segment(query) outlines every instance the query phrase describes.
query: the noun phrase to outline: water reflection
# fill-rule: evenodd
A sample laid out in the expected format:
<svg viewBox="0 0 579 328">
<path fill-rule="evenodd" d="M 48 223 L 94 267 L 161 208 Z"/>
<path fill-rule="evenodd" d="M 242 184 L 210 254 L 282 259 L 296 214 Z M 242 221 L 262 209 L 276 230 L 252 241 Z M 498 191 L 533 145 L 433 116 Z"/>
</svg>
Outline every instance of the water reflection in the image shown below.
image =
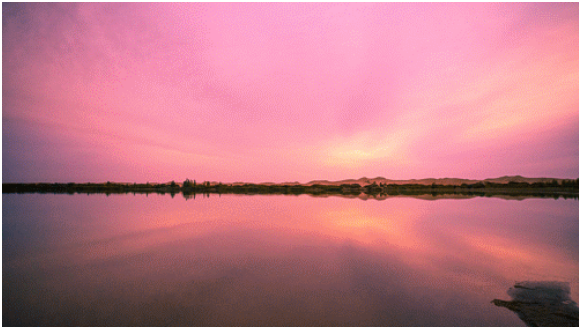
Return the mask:
<svg viewBox="0 0 579 328">
<path fill-rule="evenodd" d="M 481 198 L 430 202 L 411 198 L 393 198 L 383 202 L 365 202 L 337 197 L 317 198 L 306 196 L 226 196 L 187 200 L 158 195 L 25 195 L 3 194 L 3 323 L 31 325 L 171 325 L 237 325 L 390 326 L 515 326 L 523 324 L 512 312 L 491 305 L 489 300 L 504 296 L 508 287 L 521 280 L 551 280 L 570 281 L 576 293 L 579 268 L 579 223 L 576 216 L 579 206 L 576 201 L 533 199 L 518 202 Z"/>
</svg>

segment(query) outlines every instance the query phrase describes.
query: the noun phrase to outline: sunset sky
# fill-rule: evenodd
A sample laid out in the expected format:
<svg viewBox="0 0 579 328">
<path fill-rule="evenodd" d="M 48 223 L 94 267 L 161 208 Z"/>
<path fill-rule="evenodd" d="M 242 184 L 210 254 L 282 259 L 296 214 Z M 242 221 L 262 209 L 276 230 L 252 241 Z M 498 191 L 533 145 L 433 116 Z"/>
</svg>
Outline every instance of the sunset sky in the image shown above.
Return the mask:
<svg viewBox="0 0 579 328">
<path fill-rule="evenodd" d="M 454 177 L 480 179 L 519 174 L 530 177 L 579 178 L 579 3 L 520 4 L 338 3 L 128 3 L 61 3 L 2 3 L 2 182 L 163 182 L 171 180 L 277 182 L 322 179 L 334 180 L 380 176 L 393 179 Z"/>
</svg>

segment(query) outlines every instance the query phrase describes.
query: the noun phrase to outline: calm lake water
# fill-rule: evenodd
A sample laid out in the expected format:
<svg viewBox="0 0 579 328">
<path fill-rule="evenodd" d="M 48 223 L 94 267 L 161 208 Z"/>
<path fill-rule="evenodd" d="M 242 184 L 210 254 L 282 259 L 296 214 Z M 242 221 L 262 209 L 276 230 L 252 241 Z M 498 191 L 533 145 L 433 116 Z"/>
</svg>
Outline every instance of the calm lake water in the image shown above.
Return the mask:
<svg viewBox="0 0 579 328">
<path fill-rule="evenodd" d="M 496 198 L 451 199 L 430 201 L 408 197 L 395 197 L 380 201 L 338 197 L 215 195 L 186 200 L 180 195 L 110 195 L 3 194 L 2 242 L 3 246 L 3 324 L 10 325 L 185 326 L 189 325 L 314 326 L 520 326 L 525 325 L 513 312 L 490 304 L 494 298 L 510 300 L 506 292 L 516 281 L 569 281 L 573 300 L 579 301 L 579 200 L 545 199 L 507 200 Z"/>
</svg>

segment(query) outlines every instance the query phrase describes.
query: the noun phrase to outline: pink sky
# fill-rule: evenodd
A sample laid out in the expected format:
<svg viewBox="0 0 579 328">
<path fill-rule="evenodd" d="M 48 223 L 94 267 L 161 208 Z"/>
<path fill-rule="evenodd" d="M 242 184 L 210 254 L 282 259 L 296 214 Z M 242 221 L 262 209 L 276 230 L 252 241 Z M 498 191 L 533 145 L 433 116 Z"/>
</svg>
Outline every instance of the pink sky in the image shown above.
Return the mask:
<svg viewBox="0 0 579 328">
<path fill-rule="evenodd" d="M 183 179 L 266 182 L 329 180 L 381 176 L 393 179 L 456 177 L 478 179 L 518 174 L 531 177 L 579 178 L 579 3 L 522 4 L 518 3 L 440 4 L 255 3 L 101 4 L 3 3 L 2 154 L 4 182 L 166 181 Z"/>
</svg>

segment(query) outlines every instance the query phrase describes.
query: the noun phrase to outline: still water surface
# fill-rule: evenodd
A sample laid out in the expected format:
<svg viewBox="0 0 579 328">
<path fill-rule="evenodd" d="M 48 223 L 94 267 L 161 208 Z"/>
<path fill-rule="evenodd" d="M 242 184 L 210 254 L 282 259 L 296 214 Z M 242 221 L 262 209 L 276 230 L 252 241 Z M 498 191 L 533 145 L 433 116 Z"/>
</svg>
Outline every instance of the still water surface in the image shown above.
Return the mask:
<svg viewBox="0 0 579 328">
<path fill-rule="evenodd" d="M 489 198 L 430 201 L 408 197 L 394 197 L 382 201 L 353 199 L 339 197 L 216 195 L 206 198 L 186 199 L 164 195 L 99 195 L 3 194 L 3 325 L 185 326 L 189 325 L 316 326 L 522 326 L 523 322 L 511 311 L 491 305 L 492 298 L 510 299 L 506 292 L 516 281 L 531 280 L 539 281 L 552 280 L 570 282 L 572 299 L 579 301 L 579 202 L 575 200 L 529 199 L 520 201 Z"/>
</svg>

